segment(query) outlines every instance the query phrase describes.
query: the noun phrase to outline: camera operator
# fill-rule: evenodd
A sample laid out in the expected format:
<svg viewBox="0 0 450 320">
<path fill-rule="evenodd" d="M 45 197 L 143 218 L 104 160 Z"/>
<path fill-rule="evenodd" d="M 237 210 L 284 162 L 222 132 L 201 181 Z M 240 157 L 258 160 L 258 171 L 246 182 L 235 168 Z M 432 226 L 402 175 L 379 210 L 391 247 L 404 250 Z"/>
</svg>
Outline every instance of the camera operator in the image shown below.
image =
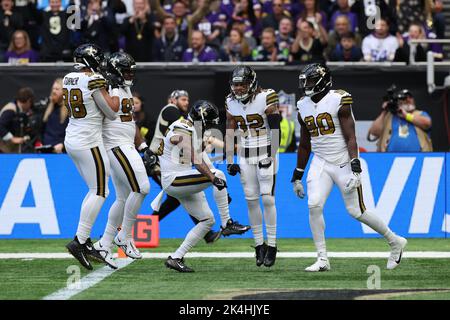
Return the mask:
<svg viewBox="0 0 450 320">
<path fill-rule="evenodd" d="M 25 87 L 18 90 L 15 101 L 7 104 L 0 110 L 0 152 L 5 153 L 22 153 L 24 150 L 23 145 L 30 140 L 30 136 L 28 134 L 29 116 L 31 115 L 34 98 L 34 93 L 32 89 L 28 87 Z"/>
<path fill-rule="evenodd" d="M 382 106 L 382 112 L 373 123 L 368 133 L 368 141 L 374 141 L 378 139 L 377 148 L 377 152 L 428 152 L 432 151 L 432 143 L 430 137 L 430 132 L 432 124 L 431 118 L 425 111 L 417 110 L 412 93 L 407 88 L 396 93 L 392 87 L 388 90 L 388 94 Z"/>
<path fill-rule="evenodd" d="M 50 98 L 42 118 L 43 125 L 42 130 L 42 139 L 43 147 L 48 147 L 47 150 L 54 153 L 62 153 L 64 149 L 65 130 L 68 124 L 68 113 L 67 108 L 64 107 L 62 90 L 63 88 L 62 79 L 58 77 L 54 82 L 51 89 Z"/>
</svg>

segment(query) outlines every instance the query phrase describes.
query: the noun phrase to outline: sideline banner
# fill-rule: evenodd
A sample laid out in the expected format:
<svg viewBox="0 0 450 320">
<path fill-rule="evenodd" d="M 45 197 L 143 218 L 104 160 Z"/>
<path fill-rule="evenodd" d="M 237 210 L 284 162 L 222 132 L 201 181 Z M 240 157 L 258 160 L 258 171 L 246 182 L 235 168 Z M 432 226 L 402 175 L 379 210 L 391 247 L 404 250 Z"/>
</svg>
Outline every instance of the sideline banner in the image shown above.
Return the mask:
<svg viewBox="0 0 450 320">
<path fill-rule="evenodd" d="M 71 159 L 66 155 L 9 155 L 1 154 L 0 159 L 0 239 L 27 238 L 72 238 L 77 228 L 80 206 L 87 191 L 87 187 L 77 171 Z M 407 237 L 445 237 L 450 230 L 450 178 L 448 173 L 450 168 L 450 160 L 447 153 L 394 154 L 362 153 L 364 202 L 367 208 L 372 209 L 397 233 Z M 307 199 L 300 200 L 293 194 L 290 179 L 296 160 L 296 154 L 279 154 L 280 165 L 276 181 L 276 203 L 278 215 L 278 236 L 286 238 L 298 238 L 312 237 L 309 227 Z M 324 209 L 327 237 L 349 238 L 376 237 L 374 231 L 350 217 L 345 208 L 340 194 L 335 186 L 329 197 Z M 183 238 L 193 224 L 184 209 L 179 208 L 159 223 L 160 238 Z M 247 207 L 239 177 L 226 176 L 231 198 L 230 211 L 232 218 L 244 224 L 248 224 Z M 115 199 L 114 189 L 110 180 L 110 193 L 99 215 L 92 232 L 92 237 L 97 238 L 101 235 L 106 224 L 108 211 Z M 149 215 L 152 211 L 150 204 L 160 191 L 159 186 L 151 180 L 151 189 L 140 211 L 140 215 Z M 219 217 L 210 189 L 206 191 L 209 203 L 216 217 L 215 229 L 220 228 Z M 226 173 L 226 165 L 221 164 L 216 167 Z M 251 232 L 244 237 L 252 237 Z"/>
</svg>

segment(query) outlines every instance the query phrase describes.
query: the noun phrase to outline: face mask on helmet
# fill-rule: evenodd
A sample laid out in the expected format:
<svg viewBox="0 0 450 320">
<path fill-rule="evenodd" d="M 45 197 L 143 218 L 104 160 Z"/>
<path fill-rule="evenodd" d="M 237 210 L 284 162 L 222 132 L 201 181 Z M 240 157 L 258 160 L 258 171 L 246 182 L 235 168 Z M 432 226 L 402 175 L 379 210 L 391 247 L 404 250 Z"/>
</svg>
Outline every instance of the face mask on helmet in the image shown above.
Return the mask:
<svg viewBox="0 0 450 320">
<path fill-rule="evenodd" d="M 251 83 L 247 81 L 242 81 L 244 80 L 240 77 L 236 77 L 230 82 L 230 86 L 235 98 L 239 100 L 246 100 L 250 95 L 250 93 Z"/>
<path fill-rule="evenodd" d="M 122 74 L 124 81 L 124 85 L 127 86 L 132 86 L 134 82 L 135 76 L 135 72 L 136 66 L 132 64 L 131 68 L 122 70 Z"/>
<path fill-rule="evenodd" d="M 322 90 L 316 91 L 316 87 L 320 84 L 321 81 L 323 81 L 323 78 L 319 76 L 315 76 L 307 77 L 306 75 L 302 74 L 299 77 L 299 88 L 303 91 L 306 96 L 312 96 L 323 91 L 325 89 L 325 85 Z"/>
</svg>

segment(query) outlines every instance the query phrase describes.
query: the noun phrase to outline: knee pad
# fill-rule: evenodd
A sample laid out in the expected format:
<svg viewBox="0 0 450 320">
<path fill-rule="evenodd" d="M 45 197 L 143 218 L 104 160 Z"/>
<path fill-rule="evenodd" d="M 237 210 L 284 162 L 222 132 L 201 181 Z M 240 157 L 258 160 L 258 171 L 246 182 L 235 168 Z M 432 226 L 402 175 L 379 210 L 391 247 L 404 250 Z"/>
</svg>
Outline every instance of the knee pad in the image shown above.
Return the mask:
<svg viewBox="0 0 450 320">
<path fill-rule="evenodd" d="M 214 226 L 215 222 L 215 219 L 213 215 L 211 215 L 211 216 L 204 220 L 201 220 L 200 223 L 202 223 L 207 227 L 210 229 Z"/>
<path fill-rule="evenodd" d="M 319 208 L 323 209 L 324 205 L 324 202 L 319 195 L 315 194 L 309 194 L 308 197 L 308 208 Z"/>
<path fill-rule="evenodd" d="M 264 194 L 263 196 L 262 194 L 262 202 L 264 207 L 271 207 L 275 206 L 275 200 L 274 196 L 268 194 Z"/>
<path fill-rule="evenodd" d="M 362 214 L 361 210 L 357 207 L 351 206 L 353 207 L 347 207 L 347 210 L 348 212 L 353 218 L 358 219 L 360 218 Z"/>
</svg>

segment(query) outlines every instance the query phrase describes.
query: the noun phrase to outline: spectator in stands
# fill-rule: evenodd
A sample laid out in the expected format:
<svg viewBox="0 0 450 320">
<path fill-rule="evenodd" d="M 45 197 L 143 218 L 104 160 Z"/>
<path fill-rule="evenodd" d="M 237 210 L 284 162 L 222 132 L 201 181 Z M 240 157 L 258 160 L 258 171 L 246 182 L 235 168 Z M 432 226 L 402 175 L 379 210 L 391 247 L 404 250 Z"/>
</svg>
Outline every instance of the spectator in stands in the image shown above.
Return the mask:
<svg viewBox="0 0 450 320">
<path fill-rule="evenodd" d="M 223 45 L 225 53 L 226 54 L 223 60 L 233 62 L 246 61 L 250 60 L 251 51 L 249 46 L 241 30 L 234 28 L 230 31 L 230 35 L 227 42 Z"/>
<path fill-rule="evenodd" d="M 31 62 L 34 63 L 39 61 L 39 57 L 37 52 L 32 49 L 31 46 L 30 40 L 28 35 L 25 31 L 21 30 L 17 30 L 12 36 L 10 44 L 8 50 L 5 55 L 5 62 L 12 64 L 26 64 Z"/>
<path fill-rule="evenodd" d="M 62 153 L 64 149 L 65 130 L 68 124 L 68 111 L 63 102 L 62 85 L 62 79 L 58 77 L 54 82 L 52 86 L 49 102 L 43 116 L 42 122 L 43 120 L 42 141 L 43 145 L 48 145 L 53 147 L 53 153 Z"/>
<path fill-rule="evenodd" d="M 364 60 L 368 62 L 394 61 L 395 53 L 398 47 L 398 42 L 396 37 L 392 36 L 389 32 L 389 24 L 385 19 L 381 19 L 376 22 L 375 27 L 375 32 L 367 36 L 363 40 L 362 45 L 362 49 L 364 56 Z"/>
<path fill-rule="evenodd" d="M 373 123 L 368 133 L 368 139 L 372 141 L 378 139 L 377 148 L 377 152 L 425 152 L 432 151 L 432 142 L 430 138 L 430 133 L 432 122 L 430 117 L 427 112 L 416 109 L 415 101 L 412 94 L 409 90 L 405 89 L 398 93 L 398 108 L 390 111 L 387 101 L 383 103 L 381 113 Z"/>
<path fill-rule="evenodd" d="M 220 13 L 220 0 L 212 0 L 204 16 L 197 24 L 194 28 L 203 32 L 207 39 L 207 45 L 219 50 L 222 42 L 225 37 L 227 26 L 226 15 Z"/>
<path fill-rule="evenodd" d="M 373 32 L 378 15 L 382 18 L 388 21 L 390 27 L 389 32 L 394 35 L 396 34 L 397 30 L 397 23 L 396 19 L 395 10 L 389 6 L 385 0 L 379 0 L 365 1 L 359 0 L 354 2 L 351 8 L 352 12 L 356 13 L 358 17 L 358 31 L 362 37 L 366 37 L 368 35 Z"/>
<path fill-rule="evenodd" d="M 360 47 L 356 46 L 355 35 L 352 31 L 342 35 L 340 42 L 336 47 L 332 53 L 330 59 L 331 61 L 354 62 L 362 61 L 363 55 Z"/>
<path fill-rule="evenodd" d="M 289 58 L 289 47 L 282 50 L 278 47 L 276 40 L 275 29 L 271 28 L 264 29 L 262 34 L 261 45 L 254 49 L 252 53 L 252 61 L 269 61 L 274 62 L 279 61 L 283 61 L 287 62 Z"/>
<path fill-rule="evenodd" d="M 99 46 L 105 52 L 110 52 L 110 48 L 109 35 L 113 29 L 115 21 L 114 22 L 114 17 L 109 17 L 107 11 L 103 9 L 101 4 L 101 0 L 89 0 L 87 7 L 86 14 L 81 23 L 82 42 L 86 42 L 93 43 Z"/>
<path fill-rule="evenodd" d="M 179 34 L 175 18 L 171 16 L 166 16 L 163 21 L 161 33 L 161 37 L 155 41 L 154 54 L 154 61 L 177 62 L 182 61 L 183 54 L 188 46 L 187 40 L 183 37 L 185 36 Z"/>
<path fill-rule="evenodd" d="M 276 33 L 276 39 L 278 46 L 282 51 L 286 48 L 289 50 L 294 41 L 294 39 L 292 36 L 293 28 L 293 24 L 291 19 L 287 17 L 283 17 L 280 21 L 279 25 L 279 29 Z"/>
<path fill-rule="evenodd" d="M 40 27 L 38 23 L 39 17 L 39 13 L 36 9 L 36 4 L 35 0 L 14 0 L 14 11 L 18 12 L 22 17 L 23 24 L 23 28 L 28 34 L 30 38 L 32 48 L 37 51 L 39 51 L 39 46 L 38 39 L 40 35 Z"/>
<path fill-rule="evenodd" d="M 432 20 L 431 12 L 433 5 L 433 0 L 396 0 L 396 11 L 397 17 L 398 31 L 401 34 L 408 32 L 409 27 L 412 22 L 420 21 L 422 25 L 426 25 L 427 20 L 431 22 Z"/>
<path fill-rule="evenodd" d="M 330 21 L 329 27 L 328 27 L 330 31 L 334 28 L 336 19 L 341 16 L 346 16 L 348 19 L 350 23 L 351 29 L 350 31 L 355 32 L 358 25 L 358 19 L 356 13 L 352 12 L 351 13 L 351 8 L 349 5 L 349 0 L 337 0 L 336 3 L 338 8 L 337 9 L 332 15 Z"/>
<path fill-rule="evenodd" d="M 19 89 L 15 101 L 7 104 L 0 110 L 0 152 L 7 153 L 20 153 L 21 145 L 30 140 L 29 136 L 25 135 L 25 128 L 27 124 L 29 113 L 30 115 L 34 99 L 34 91 L 30 88 L 27 87 Z"/>
<path fill-rule="evenodd" d="M 37 22 L 41 25 L 40 34 L 42 38 L 40 57 L 41 62 L 69 61 L 72 61 L 71 48 L 71 32 L 67 26 L 68 14 L 62 9 L 61 0 L 50 0 L 50 11 L 42 11 Z"/>
<path fill-rule="evenodd" d="M 320 10 L 319 5 L 319 0 L 303 0 L 304 7 L 305 7 L 304 11 L 300 15 L 300 19 L 303 21 L 308 21 L 312 23 L 315 31 L 319 34 L 323 28 L 326 35 L 328 28 L 328 24 L 327 17 L 326 13 Z"/>
<path fill-rule="evenodd" d="M 443 5 L 442 0 L 435 0 L 434 3 L 432 10 L 433 27 L 435 32 L 438 39 L 444 39 L 445 37 L 445 17 L 442 11 L 443 11 Z"/>
<path fill-rule="evenodd" d="M 154 28 L 155 18 L 152 12 L 148 0 L 133 0 L 134 15 L 124 21 L 122 28 L 122 32 L 126 39 L 126 52 L 130 54 L 138 62 L 145 62 L 152 61 L 153 56 L 152 52 L 153 48 L 154 34 L 155 26 Z"/>
<path fill-rule="evenodd" d="M 290 62 L 294 63 L 298 63 L 302 64 L 316 62 L 324 62 L 324 48 L 326 44 L 324 41 L 314 37 L 315 30 L 314 29 L 314 25 L 308 21 L 298 20 L 297 27 L 297 35 L 291 48 L 291 53 Z"/>
<path fill-rule="evenodd" d="M 257 42 L 255 38 L 251 36 L 252 32 L 253 31 L 249 32 L 246 33 L 247 27 L 244 21 L 234 21 L 232 24 L 231 29 L 237 29 L 244 35 L 244 39 L 245 39 L 249 46 L 251 51 L 257 46 Z M 229 35 L 224 39 L 222 47 L 223 46 L 224 46 L 228 43 L 229 39 Z"/>
<path fill-rule="evenodd" d="M 179 0 L 178 0 L 173 3 L 172 8 L 172 12 L 175 17 L 178 30 L 179 34 L 186 38 L 187 40 L 188 36 L 188 26 L 189 28 L 188 20 L 188 15 L 189 11 L 188 7 L 183 1 Z"/>
<path fill-rule="evenodd" d="M 183 62 L 213 62 L 218 60 L 218 56 L 215 50 L 210 47 L 206 45 L 206 38 L 204 34 L 200 31 L 194 30 L 191 35 L 191 46 L 187 49 L 185 51 L 183 55 Z"/>
<path fill-rule="evenodd" d="M 0 62 L 3 62 L 4 58 L 3 56 L 9 45 L 11 40 L 12 34 L 17 30 L 23 28 L 23 22 L 21 14 L 14 10 L 14 5 L 13 0 L 1 0 L 0 15 Z"/>
<path fill-rule="evenodd" d="M 398 33 L 397 39 L 400 47 L 396 50 L 395 57 L 394 61 L 404 62 L 409 63 L 412 56 L 415 61 L 426 61 L 426 57 L 427 47 L 425 44 L 410 44 L 408 40 L 417 39 L 425 39 L 425 32 L 423 27 L 420 22 L 413 22 L 410 26 L 407 34 L 404 38 Z"/>
<path fill-rule="evenodd" d="M 272 13 L 268 14 L 265 18 L 262 19 L 262 26 L 264 29 L 270 27 L 276 30 L 278 30 L 281 19 L 285 17 L 290 17 L 290 15 L 289 11 L 285 10 L 284 9 L 282 0 L 273 0 L 272 3 Z"/>
<path fill-rule="evenodd" d="M 329 33 L 328 38 L 328 45 L 326 49 L 325 48 L 326 57 L 330 57 L 332 53 L 336 48 L 336 47 L 341 41 L 342 36 L 346 33 L 351 32 L 351 28 L 350 21 L 347 16 L 341 15 L 336 18 L 334 24 L 334 29 Z M 361 39 L 360 35 L 356 33 L 355 36 L 355 43 L 356 47 L 361 47 Z"/>
<path fill-rule="evenodd" d="M 257 39 L 260 37 L 262 29 L 262 24 L 260 19 L 256 15 L 254 9 L 254 5 L 252 0 L 241 0 L 235 7 L 232 16 L 232 21 L 239 21 L 245 24 L 246 27 L 244 33 L 246 36 L 253 37 Z"/>
</svg>

